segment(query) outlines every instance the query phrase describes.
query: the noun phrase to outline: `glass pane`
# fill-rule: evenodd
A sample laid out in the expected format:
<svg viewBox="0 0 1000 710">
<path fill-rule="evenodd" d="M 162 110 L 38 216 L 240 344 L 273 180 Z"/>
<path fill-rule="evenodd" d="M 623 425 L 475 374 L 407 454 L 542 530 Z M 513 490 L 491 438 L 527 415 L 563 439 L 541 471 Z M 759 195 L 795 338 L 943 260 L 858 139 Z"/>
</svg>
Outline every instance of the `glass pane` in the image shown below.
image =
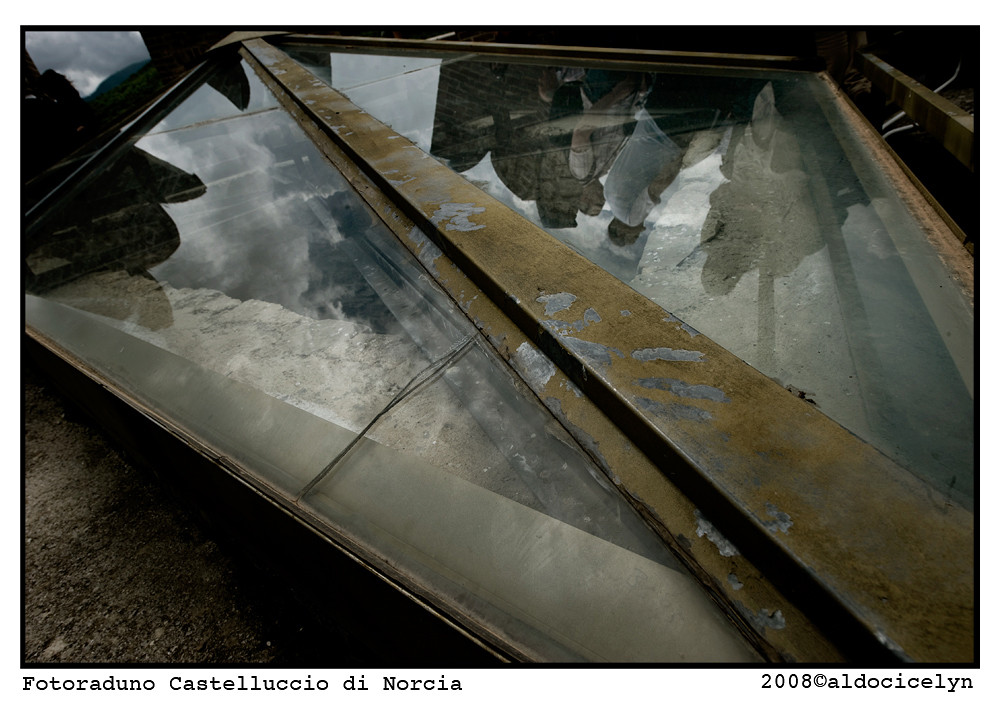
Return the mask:
<svg viewBox="0 0 1000 710">
<path fill-rule="evenodd" d="M 369 438 L 351 452 L 339 471 L 315 490 L 308 502 L 331 517 L 350 522 L 359 540 L 378 549 L 407 550 L 406 564 L 413 574 L 427 580 L 442 597 L 461 600 L 460 614 L 496 619 L 495 633 L 549 661 L 753 662 L 753 656 L 691 577 L 472 483 L 415 460 L 403 466 Z M 408 550 L 405 541 L 420 540 L 419 547 Z"/>
<path fill-rule="evenodd" d="M 327 52 L 296 55 L 311 71 L 330 83 L 332 72 L 337 78 L 337 85 L 350 93 L 355 103 L 364 102 L 369 112 L 426 151 L 430 150 L 433 130 L 435 106 L 433 99 L 437 94 L 439 70 L 444 61 L 439 58 L 411 56 L 386 56 L 371 54 L 340 54 L 332 55 Z"/>
<path fill-rule="evenodd" d="M 463 56 L 415 68 L 404 60 L 290 47 L 288 52 L 368 112 L 392 126 L 496 198 L 790 390 L 967 506 L 974 488 L 974 347 L 972 306 L 864 144 L 854 133 L 828 86 L 816 75 L 787 72 L 622 72 L 593 67 L 560 67 L 498 62 Z M 361 61 L 386 62 L 376 85 L 395 87 L 379 93 L 355 80 L 355 66 Z"/>
<path fill-rule="evenodd" d="M 350 540 L 445 606 L 543 658 L 642 660 L 753 660 L 755 656 L 697 584 L 530 391 L 482 341 L 477 331 L 285 112 L 273 106 L 246 66 L 234 64 L 223 70 L 56 211 L 48 222 L 33 226 L 25 260 L 29 269 L 26 320 L 137 399 L 240 466 L 292 504 L 305 506 Z M 546 584 L 546 600 L 537 600 L 540 580 Z M 619 572 L 634 579 L 625 590 Z M 581 613 L 601 619 L 583 624 Z"/>
</svg>

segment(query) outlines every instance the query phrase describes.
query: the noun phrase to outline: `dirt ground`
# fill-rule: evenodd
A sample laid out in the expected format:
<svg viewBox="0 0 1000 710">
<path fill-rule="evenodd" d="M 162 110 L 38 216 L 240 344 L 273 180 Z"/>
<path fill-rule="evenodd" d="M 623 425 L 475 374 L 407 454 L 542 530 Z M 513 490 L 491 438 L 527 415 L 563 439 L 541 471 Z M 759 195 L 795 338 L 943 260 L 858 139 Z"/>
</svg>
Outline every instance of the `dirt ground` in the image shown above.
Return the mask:
<svg viewBox="0 0 1000 710">
<path fill-rule="evenodd" d="M 201 522 L 159 484 L 150 472 L 135 468 L 85 415 L 61 397 L 28 365 L 23 371 L 24 420 L 23 663 L 163 664 L 184 663 L 242 665 L 262 663 L 311 667 L 330 667 L 370 661 L 335 647 L 327 630 L 312 623 L 304 610 L 293 602 L 283 582 L 214 540 Z"/>
</svg>

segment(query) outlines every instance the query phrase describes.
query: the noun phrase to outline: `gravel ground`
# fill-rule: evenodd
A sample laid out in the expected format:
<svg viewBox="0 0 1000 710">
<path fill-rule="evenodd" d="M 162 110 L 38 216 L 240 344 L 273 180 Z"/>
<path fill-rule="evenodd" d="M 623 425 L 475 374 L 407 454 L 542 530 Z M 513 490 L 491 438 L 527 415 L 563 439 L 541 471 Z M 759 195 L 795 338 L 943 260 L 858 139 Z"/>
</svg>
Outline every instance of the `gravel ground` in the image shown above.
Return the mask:
<svg viewBox="0 0 1000 710">
<path fill-rule="evenodd" d="M 24 422 L 23 663 L 127 663 L 272 664 L 314 667 L 343 665 L 369 661 L 338 650 L 331 656 L 330 634 L 311 623 L 304 611 L 289 602 L 289 590 L 282 582 L 213 540 L 200 521 L 164 490 L 151 473 L 134 467 L 86 416 L 61 397 L 29 366 L 23 370 Z"/>
</svg>

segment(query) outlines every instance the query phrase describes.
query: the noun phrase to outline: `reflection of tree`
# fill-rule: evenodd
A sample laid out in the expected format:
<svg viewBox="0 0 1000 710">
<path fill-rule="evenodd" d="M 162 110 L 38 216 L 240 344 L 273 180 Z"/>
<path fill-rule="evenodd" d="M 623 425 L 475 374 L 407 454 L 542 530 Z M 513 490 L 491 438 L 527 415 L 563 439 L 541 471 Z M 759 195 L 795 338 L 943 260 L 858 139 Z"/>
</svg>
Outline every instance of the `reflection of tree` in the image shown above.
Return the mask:
<svg viewBox="0 0 1000 710">
<path fill-rule="evenodd" d="M 545 122 L 543 129 L 537 131 L 539 145 L 533 176 L 537 184 L 536 205 L 542 227 L 557 229 L 577 226 L 577 213 L 598 214 L 604 203 L 603 189 L 596 180 L 579 181 L 571 172 L 568 159 L 572 129 L 573 116 L 579 115 L 582 110 L 578 83 L 557 85 L 552 95 L 551 103 L 543 104 L 541 120 Z M 546 69 L 539 81 L 543 84 L 549 84 L 556 70 Z M 497 173 L 503 179 L 503 172 L 497 166 Z"/>
<path fill-rule="evenodd" d="M 179 230 L 161 205 L 194 199 L 205 193 L 206 188 L 199 178 L 132 146 L 107 172 L 97 178 L 60 211 L 41 236 L 26 248 L 27 281 L 29 290 L 36 293 L 46 292 L 91 273 L 120 271 L 149 278 L 148 269 L 166 260 L 180 245 Z M 145 290 L 147 299 L 161 292 Z"/>
</svg>

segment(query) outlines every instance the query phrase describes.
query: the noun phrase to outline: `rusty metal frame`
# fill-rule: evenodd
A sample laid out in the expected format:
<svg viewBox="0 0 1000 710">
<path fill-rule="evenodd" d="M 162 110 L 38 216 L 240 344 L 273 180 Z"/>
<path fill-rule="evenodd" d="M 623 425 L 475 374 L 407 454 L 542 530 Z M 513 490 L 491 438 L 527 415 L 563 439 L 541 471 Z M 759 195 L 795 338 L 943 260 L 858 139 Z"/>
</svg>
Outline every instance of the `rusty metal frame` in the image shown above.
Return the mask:
<svg viewBox="0 0 1000 710">
<path fill-rule="evenodd" d="M 242 41 L 241 53 L 272 88 L 329 159 L 340 167 L 360 192 L 515 368 L 523 346 L 538 349 L 559 367 L 558 378 L 533 385 L 543 402 L 569 427 L 642 514 L 679 553 L 770 658 L 801 661 L 859 660 L 874 661 L 970 662 L 976 657 L 973 517 L 813 408 L 464 180 L 343 97 L 264 40 Z M 636 383 L 652 376 L 713 388 L 723 395 L 718 401 L 689 402 L 668 391 L 645 389 Z M 743 553 L 719 563 L 719 551 L 700 536 L 707 518 Z M 565 322 L 553 323 L 539 297 L 564 292 L 578 297 Z M 753 589 L 741 599 L 724 580 L 753 578 Z M 431 52 L 441 42 L 414 43 Z M 768 623 L 779 610 L 785 624 Z"/>
<path fill-rule="evenodd" d="M 976 150 L 975 117 L 873 54 L 863 52 L 858 54 L 862 73 L 872 81 L 873 85 L 938 141 L 966 167 L 976 170 Z"/>
</svg>

